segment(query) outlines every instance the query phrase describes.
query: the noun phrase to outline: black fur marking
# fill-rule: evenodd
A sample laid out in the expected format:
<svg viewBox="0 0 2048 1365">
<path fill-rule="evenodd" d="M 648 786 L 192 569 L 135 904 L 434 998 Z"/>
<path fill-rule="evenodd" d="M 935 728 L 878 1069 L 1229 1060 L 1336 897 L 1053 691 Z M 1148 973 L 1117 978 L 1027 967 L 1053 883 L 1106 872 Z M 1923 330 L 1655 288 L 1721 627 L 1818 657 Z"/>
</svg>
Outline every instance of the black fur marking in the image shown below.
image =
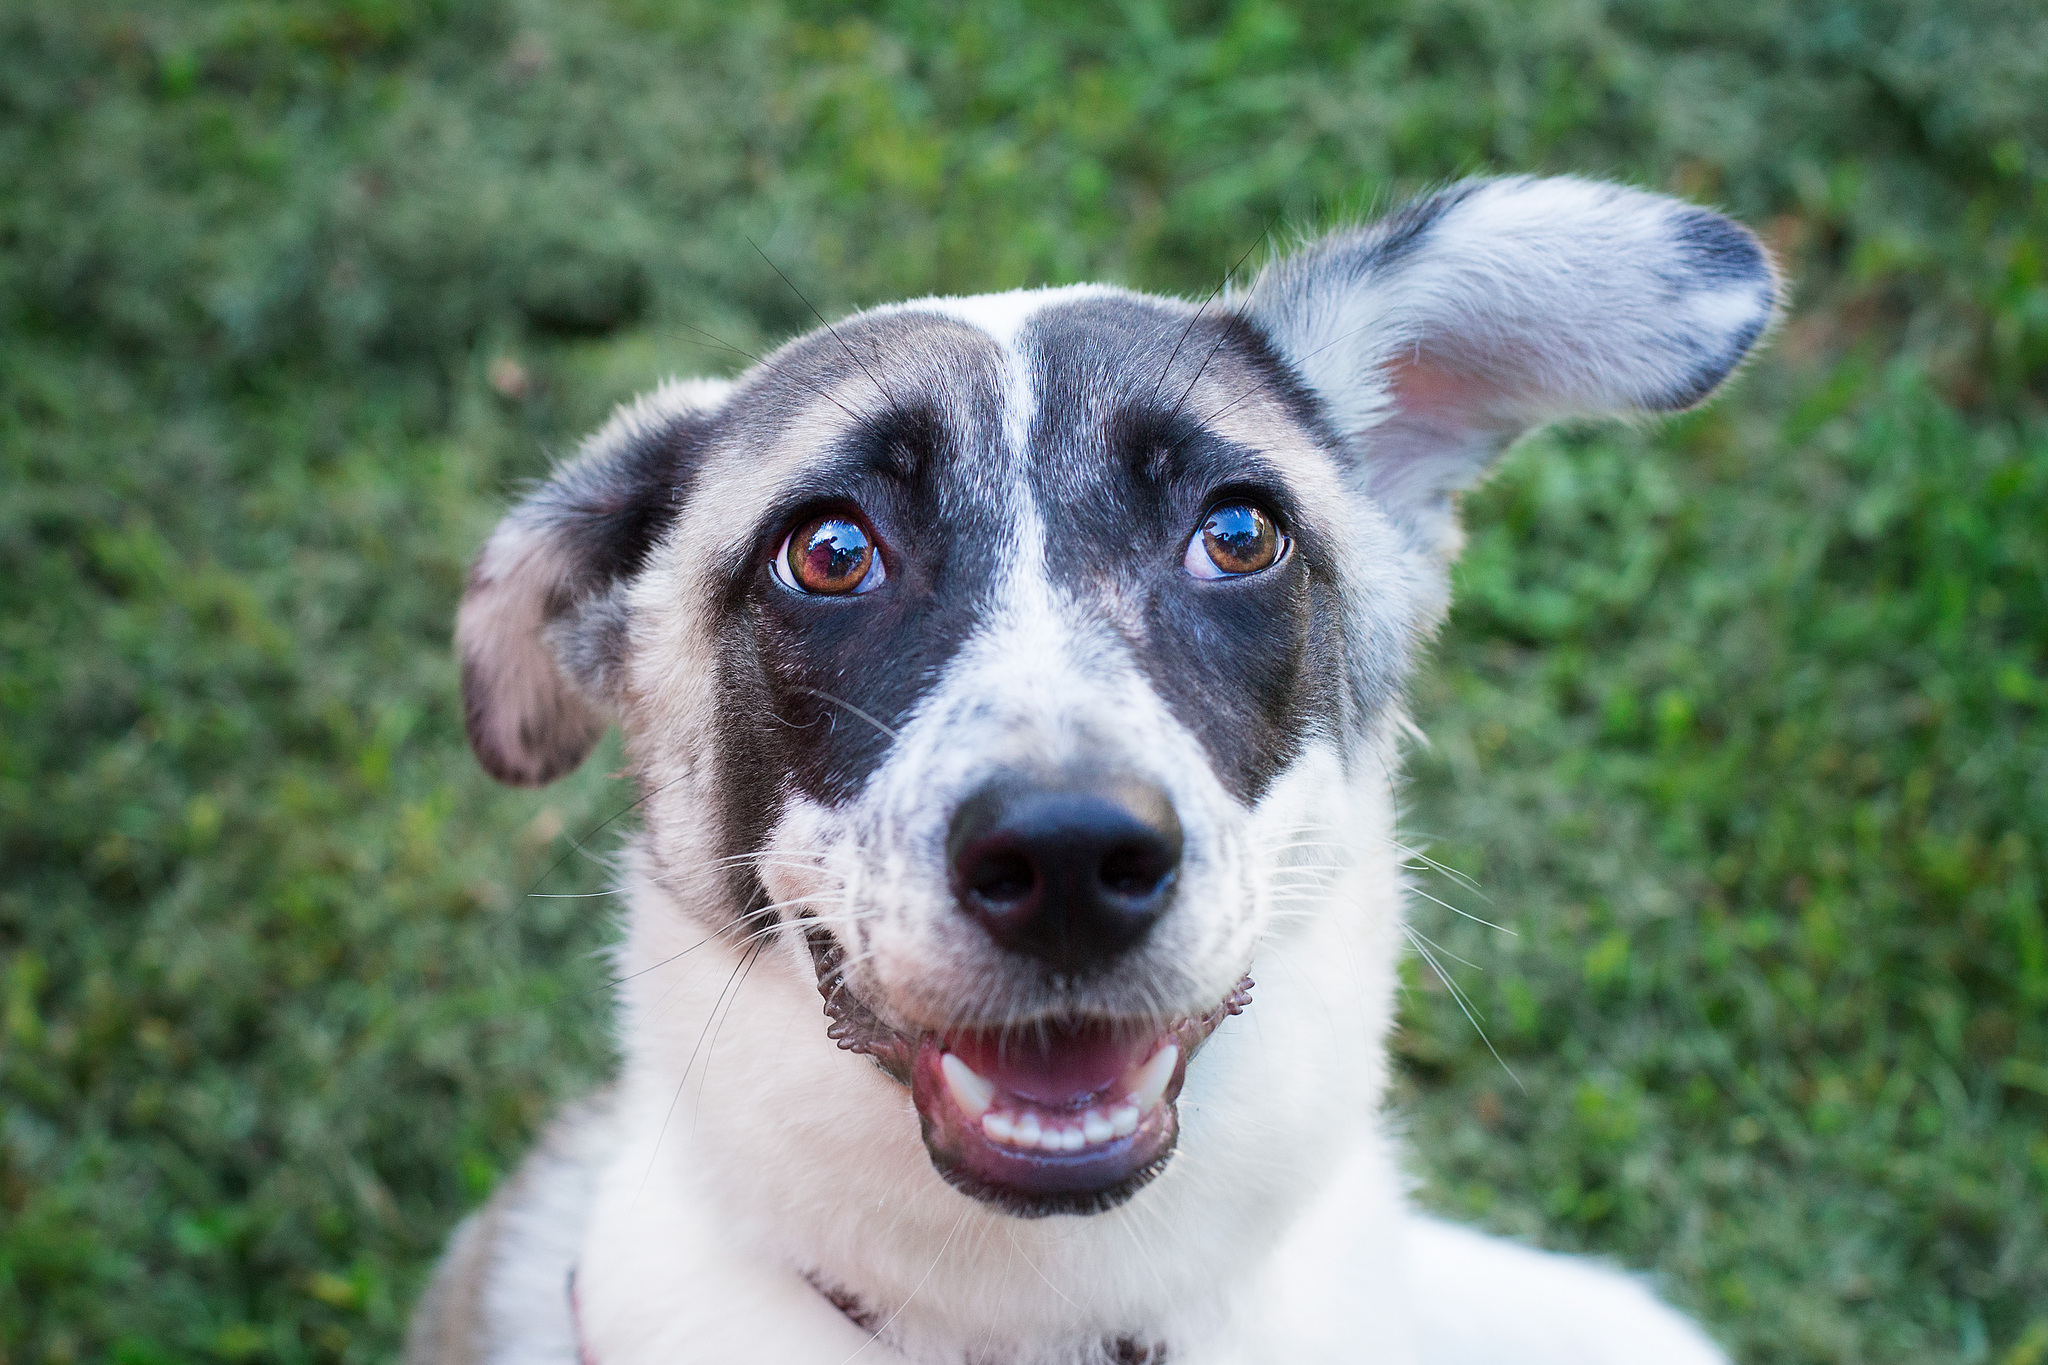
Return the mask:
<svg viewBox="0 0 2048 1365">
<path fill-rule="evenodd" d="M 1284 289 L 1306 279 L 1314 280 L 1318 289 L 1355 287 L 1371 276 L 1403 262 L 1425 243 L 1430 233 L 1444 217 L 1492 182 L 1473 179 L 1405 204 L 1367 226 L 1332 234 L 1310 249 L 1272 267 L 1278 287 Z"/>
<path fill-rule="evenodd" d="M 1695 283 L 1752 284 L 1768 278 L 1770 272 L 1761 246 L 1750 231 L 1722 215 L 1705 209 L 1683 209 L 1675 215 L 1674 234 Z"/>
<path fill-rule="evenodd" d="M 472 642 L 462 658 L 465 717 L 473 750 L 486 770 L 503 782 L 520 785 L 542 785 L 580 766 L 603 733 L 604 723 L 568 680 L 601 691 L 615 679 L 626 634 L 623 604 L 605 599 L 608 589 L 637 572 L 686 499 L 721 420 L 715 411 L 689 411 L 569 463 L 510 515 L 538 543 L 526 565 L 498 570 L 545 575 L 542 582 L 485 583 L 483 559 L 472 572 L 470 591 L 535 592 L 542 596 L 539 637 Z M 498 743 L 506 721 L 494 708 L 521 707 L 511 722 L 510 752 Z"/>
<path fill-rule="evenodd" d="M 1243 800 L 1255 801 L 1315 732 L 1334 729 L 1345 688 L 1341 613 L 1328 532 L 1296 502 L 1281 471 L 1267 458 L 1201 427 L 1202 402 L 1172 411 L 1185 380 L 1158 399 L 1131 377 L 1156 374 L 1182 320 L 1170 305 L 1119 297 L 1058 306 L 1033 317 L 1024 334 L 1038 402 L 1028 467 L 1046 529 L 1050 576 L 1078 605 L 1123 638 L 1164 702 L 1202 743 L 1220 780 Z M 1182 569 L 1184 548 L 1208 507 L 1228 496 L 1248 496 L 1268 509 L 1294 541 L 1287 557 L 1271 569 L 1239 579 L 1197 581 Z M 1234 315 L 1202 320 L 1184 353 L 1205 366 L 1225 404 L 1252 385 L 1267 385 L 1313 441 L 1321 424 L 1293 375 L 1277 364 L 1259 334 Z"/>
<path fill-rule="evenodd" d="M 716 413 L 683 413 L 600 460 L 572 465 L 544 488 L 535 500 L 561 540 L 563 550 L 579 570 L 580 585 L 587 591 L 638 574 L 654 544 L 664 535 L 692 490 L 699 462 L 718 426 Z"/>
<path fill-rule="evenodd" d="M 726 852 L 741 853 L 762 847 L 790 792 L 829 804 L 851 799 L 886 756 L 896 727 L 931 688 L 984 613 L 1009 521 L 980 482 L 999 464 L 1001 403 L 994 348 L 982 334 L 938 317 L 885 317 L 838 325 L 838 336 L 815 335 L 783 354 L 762 386 L 735 404 L 766 425 L 844 380 L 869 383 L 847 358 L 847 346 L 860 351 L 888 384 L 812 466 L 755 527 L 749 553 L 733 567 L 718 605 L 719 783 Z M 887 577 L 875 592 L 836 598 L 795 593 L 775 581 L 767 566 L 792 524 L 811 510 L 837 505 L 859 508 L 875 532 Z"/>
<path fill-rule="evenodd" d="M 1767 292 L 1756 317 L 1709 348 L 1695 340 L 1689 348 L 1698 353 L 1698 369 L 1650 406 L 1655 410 L 1677 411 L 1703 402 L 1731 373 L 1768 325 L 1775 300 L 1770 294 L 1771 270 L 1762 246 L 1748 229 L 1721 215 L 1705 209 L 1690 208 L 1675 215 L 1674 234 L 1685 270 L 1673 283 L 1679 293 L 1764 285 Z"/>
</svg>

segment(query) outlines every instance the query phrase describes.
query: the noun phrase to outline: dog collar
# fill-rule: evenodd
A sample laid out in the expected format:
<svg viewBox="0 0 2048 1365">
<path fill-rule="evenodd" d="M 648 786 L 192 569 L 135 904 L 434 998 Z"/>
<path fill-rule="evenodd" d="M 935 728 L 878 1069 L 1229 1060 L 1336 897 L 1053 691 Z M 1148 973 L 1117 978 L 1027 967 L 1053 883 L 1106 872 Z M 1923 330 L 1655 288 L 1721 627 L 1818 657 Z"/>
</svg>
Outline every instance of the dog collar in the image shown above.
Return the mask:
<svg viewBox="0 0 2048 1365">
<path fill-rule="evenodd" d="M 858 1328 L 878 1337 L 882 1323 L 877 1322 L 879 1315 L 846 1290 L 826 1284 L 808 1273 L 804 1278 L 818 1293 Z M 1107 1360 L 1113 1365 L 1166 1365 L 1167 1355 L 1163 1344 L 1146 1345 L 1131 1337 L 1120 1337 L 1107 1342 Z M 578 1365 L 598 1365 L 581 1328 L 576 1268 L 572 1266 L 567 1276 L 566 1291 L 570 1319 L 576 1347 Z"/>
</svg>

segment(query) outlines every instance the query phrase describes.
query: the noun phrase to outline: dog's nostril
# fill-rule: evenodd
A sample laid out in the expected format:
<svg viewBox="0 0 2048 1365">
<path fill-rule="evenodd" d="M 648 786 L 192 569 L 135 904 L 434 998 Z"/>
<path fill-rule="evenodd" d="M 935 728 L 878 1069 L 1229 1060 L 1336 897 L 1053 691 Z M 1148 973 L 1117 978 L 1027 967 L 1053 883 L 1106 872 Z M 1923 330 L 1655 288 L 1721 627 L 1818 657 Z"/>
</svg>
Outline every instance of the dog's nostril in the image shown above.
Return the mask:
<svg viewBox="0 0 2048 1365">
<path fill-rule="evenodd" d="M 1009 904 L 1027 899 L 1037 887 L 1038 877 L 1030 860 L 1020 853 L 1010 850 L 995 850 L 978 855 L 964 877 L 966 888 L 982 900 L 996 904 Z"/>
<path fill-rule="evenodd" d="M 1098 870 L 1100 883 L 1114 895 L 1129 898 L 1148 897 L 1159 891 L 1174 869 L 1175 864 L 1166 848 L 1156 842 L 1133 843 L 1114 846 L 1103 858 Z"/>
</svg>

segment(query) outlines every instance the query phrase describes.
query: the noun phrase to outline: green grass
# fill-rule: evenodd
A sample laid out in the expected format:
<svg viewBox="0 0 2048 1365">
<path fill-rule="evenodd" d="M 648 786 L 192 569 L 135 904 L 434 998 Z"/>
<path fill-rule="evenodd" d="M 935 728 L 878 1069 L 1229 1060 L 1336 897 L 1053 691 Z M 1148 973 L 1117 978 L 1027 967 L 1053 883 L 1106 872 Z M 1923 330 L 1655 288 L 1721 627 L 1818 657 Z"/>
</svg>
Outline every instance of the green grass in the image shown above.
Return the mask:
<svg viewBox="0 0 2048 1365">
<path fill-rule="evenodd" d="M 1512 936 L 1422 903 L 1420 929 L 1445 947 L 1512 1079 L 1430 970 L 1410 964 L 1398 1099 L 1427 1203 L 1514 1233 L 1648 1267 L 1747 1361 L 2040 1365 L 2048 1351 L 2048 17 L 2020 0 L 1245 3 L 724 7 L 706 0 L 339 0 L 128 6 L 13 0 L 0 27 L 0 1361 L 366 1361 L 387 1355 L 440 1236 L 517 1158 L 538 1121 L 607 1066 L 599 901 L 527 896 L 592 889 L 603 873 L 572 841 L 628 802 L 614 748 L 555 790 L 494 790 L 465 754 L 446 635 L 466 560 L 508 495 L 617 400 L 666 371 L 703 372 L 810 323 L 750 236 L 828 312 L 911 293 L 1102 277 L 1200 292 L 1262 235 L 1362 211 L 1435 180 L 1477 170 L 1587 170 L 1717 201 L 1765 228 L 1798 275 L 1798 304 L 1774 348 L 1715 409 L 1659 428 L 1570 430 L 1532 442 L 1474 499 L 1459 607 L 1417 697 L 1433 746 L 1415 754 L 1410 823 L 1478 892 L 1439 878 L 1425 888 Z"/>
</svg>

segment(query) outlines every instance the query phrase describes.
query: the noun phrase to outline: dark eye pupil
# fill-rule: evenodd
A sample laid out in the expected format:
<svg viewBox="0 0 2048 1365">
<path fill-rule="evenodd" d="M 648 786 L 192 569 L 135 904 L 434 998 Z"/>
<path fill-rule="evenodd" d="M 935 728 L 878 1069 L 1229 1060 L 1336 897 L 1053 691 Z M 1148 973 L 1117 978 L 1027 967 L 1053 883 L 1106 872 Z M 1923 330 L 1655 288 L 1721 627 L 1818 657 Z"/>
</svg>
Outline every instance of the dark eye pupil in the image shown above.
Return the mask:
<svg viewBox="0 0 2048 1365">
<path fill-rule="evenodd" d="M 873 553 L 871 541 L 863 528 L 849 520 L 837 517 L 825 517 L 813 522 L 792 538 L 790 545 L 790 569 L 797 582 L 809 591 L 828 594 L 843 593 L 856 588 L 866 575 Z"/>
<path fill-rule="evenodd" d="M 1272 522 L 1259 508 L 1247 503 L 1232 503 L 1217 508 L 1203 525 L 1205 547 L 1212 561 L 1226 573 L 1251 573 L 1270 566 L 1277 556 L 1279 537 Z"/>
</svg>

